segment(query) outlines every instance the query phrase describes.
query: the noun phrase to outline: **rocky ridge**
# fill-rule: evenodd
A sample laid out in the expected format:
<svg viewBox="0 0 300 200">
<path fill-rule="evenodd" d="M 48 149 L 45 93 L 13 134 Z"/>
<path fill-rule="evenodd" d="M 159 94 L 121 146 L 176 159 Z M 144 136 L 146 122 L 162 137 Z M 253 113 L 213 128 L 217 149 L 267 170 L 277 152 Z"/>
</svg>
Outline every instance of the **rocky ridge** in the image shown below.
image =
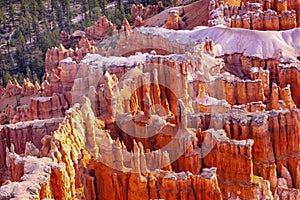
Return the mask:
<svg viewBox="0 0 300 200">
<path fill-rule="evenodd" d="M 190 31 L 177 31 L 160 28 L 140 28 L 131 30 L 125 20 L 120 34 L 104 40 L 96 48 L 88 38 L 81 38 L 80 42 L 83 54 L 76 55 L 74 51 L 65 47 L 49 50 L 48 57 L 48 73 L 40 87 L 25 80 L 22 87 L 16 81 L 3 90 L 1 98 L 4 103 L 15 99 L 15 106 L 2 105 L 2 115 L 5 122 L 11 123 L 0 127 L 1 144 L 0 165 L 5 180 L 1 180 L 0 199 L 178 199 L 299 199 L 299 103 L 298 80 L 299 70 L 297 39 L 298 29 L 279 32 L 266 32 L 218 27 L 201 28 Z M 261 49 L 251 46 L 252 37 L 261 45 Z M 248 37 L 238 37 L 244 33 Z"/>
</svg>

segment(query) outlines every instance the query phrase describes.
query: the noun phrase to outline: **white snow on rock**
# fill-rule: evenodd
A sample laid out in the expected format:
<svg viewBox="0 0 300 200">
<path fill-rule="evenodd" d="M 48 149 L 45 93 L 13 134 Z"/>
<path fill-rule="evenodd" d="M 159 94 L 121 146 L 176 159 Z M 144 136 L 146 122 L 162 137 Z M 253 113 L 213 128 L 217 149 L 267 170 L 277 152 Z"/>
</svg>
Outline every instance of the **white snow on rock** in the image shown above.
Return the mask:
<svg viewBox="0 0 300 200">
<path fill-rule="evenodd" d="M 119 66 L 134 66 L 138 63 L 143 63 L 146 61 L 146 57 L 150 54 L 145 53 L 147 54 L 140 54 L 127 57 L 118 57 L 114 56 L 106 57 L 96 54 L 87 54 L 83 60 L 80 62 L 83 63 L 98 66 L 110 66 L 114 65 Z"/>
<path fill-rule="evenodd" d="M 222 55 L 226 54 L 241 53 L 246 56 L 252 56 L 260 58 L 275 58 L 278 54 L 278 52 L 282 50 L 284 58 L 294 58 L 300 56 L 300 30 L 299 28 L 283 31 L 261 31 L 236 28 L 228 28 L 224 26 L 206 27 L 197 27 L 193 30 L 182 30 L 176 31 L 172 30 L 168 30 L 164 28 L 142 27 L 137 30 L 143 34 L 150 35 L 158 35 L 170 41 L 176 41 L 180 44 L 186 45 L 190 45 L 196 42 L 204 41 L 206 37 L 211 38 L 215 44 L 219 45 L 223 48 L 218 53 Z"/>
</svg>

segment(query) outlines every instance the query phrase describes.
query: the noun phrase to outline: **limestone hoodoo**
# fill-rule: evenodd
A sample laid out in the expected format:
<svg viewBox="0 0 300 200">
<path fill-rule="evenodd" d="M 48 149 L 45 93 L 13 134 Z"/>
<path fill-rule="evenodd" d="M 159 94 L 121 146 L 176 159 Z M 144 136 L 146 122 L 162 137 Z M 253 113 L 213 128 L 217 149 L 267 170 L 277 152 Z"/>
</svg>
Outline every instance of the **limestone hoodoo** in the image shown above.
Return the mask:
<svg viewBox="0 0 300 200">
<path fill-rule="evenodd" d="M 205 18 L 203 13 L 195 12 L 195 7 L 201 0 L 191 4 L 165 7 L 160 3 L 156 5 L 132 5 L 131 18 L 127 15 L 115 25 L 104 16 L 84 30 L 78 30 L 73 33 L 61 32 L 60 37 L 62 44 L 47 51 L 45 61 L 45 74 L 41 82 L 32 82 L 28 77 L 21 81 L 8 81 L 7 87 L 0 87 L 0 199 L 115 199 L 170 199 L 174 200 L 191 199 L 217 200 L 222 199 L 300 199 L 300 167 L 299 158 L 300 146 L 299 79 L 299 41 L 300 33 L 296 28 L 298 21 L 297 3 L 282 1 L 247 2 L 231 1 L 210 1 L 208 5 L 207 21 L 208 27 L 195 27 L 199 20 Z M 160 17 L 159 25 L 152 25 Z"/>
</svg>

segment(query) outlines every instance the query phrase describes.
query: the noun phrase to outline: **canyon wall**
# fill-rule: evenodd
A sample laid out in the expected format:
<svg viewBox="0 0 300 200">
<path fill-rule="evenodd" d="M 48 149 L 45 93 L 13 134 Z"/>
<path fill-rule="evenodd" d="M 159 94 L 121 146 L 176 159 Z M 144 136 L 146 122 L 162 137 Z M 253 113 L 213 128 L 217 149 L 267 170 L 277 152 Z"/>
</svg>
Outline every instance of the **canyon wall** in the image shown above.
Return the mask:
<svg viewBox="0 0 300 200">
<path fill-rule="evenodd" d="M 97 198 L 109 199 L 138 199 L 142 197 L 149 198 L 165 198 L 180 199 L 184 197 L 196 199 L 210 198 L 217 199 L 221 199 L 221 194 L 218 185 L 215 168 L 207 169 L 202 169 L 201 175 L 195 175 L 188 172 L 177 173 L 163 170 L 157 170 L 157 166 L 151 166 L 151 164 L 158 164 L 159 160 L 163 161 L 160 166 L 165 169 L 171 170 L 167 152 L 155 151 L 144 154 L 143 144 L 134 142 L 134 147 L 131 153 L 127 151 L 125 145 L 118 140 L 114 141 L 111 139 L 109 134 L 100 124 L 93 114 L 88 99 L 84 99 L 83 106 L 76 105 L 67 112 L 67 115 L 58 129 L 54 132 L 52 136 L 46 136 L 41 140 L 44 145 L 40 149 L 39 155 L 48 157 L 38 158 L 29 154 L 24 157 L 21 157 L 14 153 L 13 147 L 7 154 L 9 163 L 7 164 L 15 182 L 8 183 L 0 188 L 1 194 L 0 198 L 6 198 L 10 197 L 15 198 L 22 196 L 23 200 L 33 198 L 39 199 L 46 198 L 70 199 L 79 198 L 77 191 L 83 188 L 87 199 L 96 199 L 95 195 L 97 194 Z M 44 177 L 35 188 L 27 188 L 32 181 L 39 180 L 42 175 Z M 12 191 L 18 190 L 17 194 Z M 149 170 L 153 167 L 154 171 Z M 113 188 L 114 193 L 110 192 Z M 181 194 L 179 197 L 177 193 Z"/>
<path fill-rule="evenodd" d="M 288 8 L 282 4 L 288 3 L 285 1 L 279 2 L 270 2 L 266 1 L 260 2 L 247 2 L 243 1 L 237 6 L 228 6 L 227 3 L 215 1 L 211 1 L 209 6 L 210 12 L 209 26 L 214 26 L 222 24 L 228 27 L 237 28 L 241 28 L 257 30 L 270 30 L 275 31 L 292 29 L 299 26 L 298 25 L 299 12 L 294 10 L 298 10 L 298 3 Z"/>
<path fill-rule="evenodd" d="M 121 33 L 105 40 L 98 47 L 102 55 L 92 54 L 95 48 L 88 39 L 82 38 L 80 44 L 91 50 L 77 56 L 73 50 L 61 46 L 48 51 L 48 73 L 40 87 L 25 80 L 22 87 L 16 82 L 10 82 L 7 88 L 1 88 L 3 116 L 4 121 L 9 124 L 1 126 L 0 133 L 1 140 L 0 165 L 3 170 L 1 176 L 0 199 L 15 198 L 32 199 L 142 199 L 276 199 L 299 198 L 299 123 L 298 60 L 290 57 L 298 46 L 292 46 L 284 52 L 285 43 L 281 42 L 278 48 L 275 44 L 273 34 L 269 33 L 273 48 L 259 49 L 249 47 L 248 51 L 239 52 L 247 44 L 235 36 L 237 29 L 206 28 L 189 31 L 178 31 L 156 28 L 131 29 L 125 19 Z M 221 39 L 214 41 L 206 36 L 210 34 L 215 38 L 227 35 L 228 31 L 232 31 L 233 37 L 226 46 Z M 266 39 L 258 30 L 255 34 L 259 41 Z M 279 33 L 297 35 L 297 29 Z M 6 106 L 9 101 L 15 102 L 15 106 Z"/>
</svg>

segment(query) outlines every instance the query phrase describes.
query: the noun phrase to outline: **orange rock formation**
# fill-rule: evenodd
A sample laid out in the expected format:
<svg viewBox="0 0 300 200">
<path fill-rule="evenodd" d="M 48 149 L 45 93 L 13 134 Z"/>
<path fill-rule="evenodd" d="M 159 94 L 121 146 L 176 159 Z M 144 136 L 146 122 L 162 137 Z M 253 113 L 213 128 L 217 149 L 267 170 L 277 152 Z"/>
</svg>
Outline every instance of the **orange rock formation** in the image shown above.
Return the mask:
<svg viewBox="0 0 300 200">
<path fill-rule="evenodd" d="M 275 2 L 263 1 L 264 2 L 256 1 L 246 2 L 242 1 L 238 9 L 237 5 L 229 6 L 223 1 L 211 1 L 209 7 L 210 11 L 210 15 L 209 26 L 213 26 L 221 24 L 225 25 L 229 27 L 250 29 L 257 30 L 272 30 L 274 31 L 291 29 L 297 27 L 298 19 L 298 15 L 296 11 L 299 7 L 297 3 L 292 5 L 288 9 L 287 5 L 291 5 L 286 1 L 279 1 Z M 231 4 L 230 2 L 227 3 Z"/>
<path fill-rule="evenodd" d="M 163 10 L 164 9 L 163 5 L 161 1 L 160 1 L 156 4 L 158 5 L 147 5 L 145 8 L 142 4 L 138 5 L 133 4 L 131 8 L 131 15 L 132 19 L 136 19 L 138 17 L 142 18 L 144 20 L 153 16 L 157 14 Z"/>
<path fill-rule="evenodd" d="M 170 10 L 168 14 L 168 18 L 166 24 L 166 28 L 169 29 L 179 30 L 183 28 L 183 24 L 179 15 L 179 14 L 177 10 Z"/>
<path fill-rule="evenodd" d="M 123 20 L 122 29 L 119 34 L 101 42 L 101 55 L 97 54 L 90 38 L 102 40 L 108 29 L 112 27 L 105 17 L 86 30 L 86 38 L 82 35 L 78 48 L 74 50 L 63 47 L 49 49 L 46 56 L 46 73 L 41 87 L 25 79 L 22 86 L 16 81 L 10 82 L 5 89 L 0 88 L 1 101 L 0 152 L 0 199 L 156 199 L 246 199 L 298 199 L 300 195 L 300 145 L 300 128 L 299 63 L 295 57 L 297 46 L 292 46 L 297 30 L 283 31 L 279 35 L 288 40 L 279 40 L 279 45 L 273 40 L 275 33 L 214 27 L 185 31 L 174 31 L 182 28 L 179 15 L 177 11 L 169 13 L 166 26 L 172 30 L 160 28 L 131 28 L 127 20 Z M 211 2 L 210 6 L 213 23 L 226 19 L 230 27 L 242 27 L 246 29 L 267 30 L 289 29 L 295 25 L 294 12 L 283 10 L 280 17 L 272 9 L 276 6 L 277 11 L 295 6 L 291 3 L 266 1 L 262 4 L 251 2 L 241 6 L 242 10 L 219 2 Z M 254 33 L 259 45 L 269 46 L 242 48 L 247 39 L 238 38 L 235 33 L 242 30 L 251 38 Z M 232 35 L 224 44 L 222 38 L 230 30 Z M 267 37 L 260 38 L 263 33 L 269 33 L 271 40 Z M 290 43 L 289 50 L 279 49 Z M 61 37 L 67 39 L 67 35 L 62 33 Z M 242 16 L 238 12 L 247 10 Z"/>
</svg>

